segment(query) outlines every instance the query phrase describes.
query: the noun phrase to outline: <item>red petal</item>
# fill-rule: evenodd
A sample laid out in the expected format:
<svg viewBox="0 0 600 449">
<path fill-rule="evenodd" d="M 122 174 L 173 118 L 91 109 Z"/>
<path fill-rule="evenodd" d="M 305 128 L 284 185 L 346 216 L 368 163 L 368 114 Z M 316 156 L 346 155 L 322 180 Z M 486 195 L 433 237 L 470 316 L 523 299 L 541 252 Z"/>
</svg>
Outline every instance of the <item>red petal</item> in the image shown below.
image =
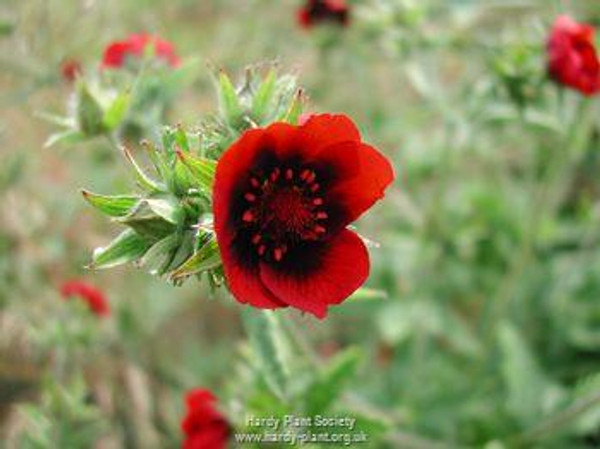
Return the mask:
<svg viewBox="0 0 600 449">
<path fill-rule="evenodd" d="M 296 308 L 313 314 L 321 319 L 326 316 L 328 305 L 341 303 L 364 283 L 369 273 L 369 259 L 367 250 L 361 239 L 354 233 L 348 230 L 343 230 L 327 242 L 320 253 L 314 255 L 319 258 L 319 268 L 310 273 L 294 273 L 286 272 L 277 265 L 260 264 L 260 276 L 265 286 L 280 300 Z"/>
<path fill-rule="evenodd" d="M 308 119 L 300 128 L 300 138 L 305 151 L 311 153 L 317 153 L 329 146 L 348 141 L 360 142 L 361 138 L 358 130 L 351 119 L 344 115 L 326 114 L 315 114 Z"/>
<path fill-rule="evenodd" d="M 239 260 L 232 246 L 238 230 L 232 224 L 230 219 L 231 207 L 236 185 L 242 177 L 246 176 L 248 171 L 259 152 L 264 149 L 265 134 L 264 130 L 251 130 L 243 134 L 222 156 L 218 162 L 213 193 L 213 207 L 215 231 L 226 277 L 230 291 L 239 302 L 246 303 L 261 308 L 271 308 L 285 307 L 285 305 L 278 301 L 259 281 L 258 264 L 254 266 L 249 265 L 247 261 Z"/>
<path fill-rule="evenodd" d="M 107 47 L 104 53 L 102 66 L 107 67 L 121 67 L 127 54 L 131 52 L 131 47 L 129 43 L 125 42 L 115 42 Z"/>
<path fill-rule="evenodd" d="M 354 221 L 377 201 L 384 196 L 384 190 L 394 181 L 394 171 L 388 159 L 374 148 L 366 144 L 361 143 L 352 148 L 347 145 L 340 145 L 326 149 L 323 157 L 329 159 L 338 172 L 336 174 L 338 181 L 326 195 L 325 202 L 343 208 L 345 222 L 337 225 L 346 225 Z"/>
</svg>

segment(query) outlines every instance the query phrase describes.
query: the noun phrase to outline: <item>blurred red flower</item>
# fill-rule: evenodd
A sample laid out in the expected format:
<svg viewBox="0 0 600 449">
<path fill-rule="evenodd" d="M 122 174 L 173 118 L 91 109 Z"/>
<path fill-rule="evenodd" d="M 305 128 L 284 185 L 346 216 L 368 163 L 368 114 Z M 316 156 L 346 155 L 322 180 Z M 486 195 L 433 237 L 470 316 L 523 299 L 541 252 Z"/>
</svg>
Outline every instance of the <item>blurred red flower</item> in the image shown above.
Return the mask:
<svg viewBox="0 0 600 449">
<path fill-rule="evenodd" d="M 374 148 L 362 142 L 359 132 L 352 121 L 344 115 L 312 115 L 303 125 L 295 126 L 284 123 L 275 123 L 266 128 L 246 131 L 223 155 L 217 165 L 213 199 L 215 229 L 228 286 L 238 301 L 260 308 L 270 309 L 291 306 L 324 319 L 329 305 L 341 303 L 364 283 L 369 273 L 369 256 L 361 237 L 345 228 L 382 197 L 386 188 L 395 178 L 390 162 Z"/>
<path fill-rule="evenodd" d="M 210 391 L 203 389 L 196 389 L 189 392 L 186 396 L 187 413 L 182 421 L 181 426 L 186 438 L 183 443 L 183 449 L 224 449 L 230 434 L 231 429 L 229 423 L 219 411 L 215 407 L 216 399 Z"/>
<path fill-rule="evenodd" d="M 350 17 L 349 8 L 345 0 L 307 0 L 306 4 L 298 10 L 297 18 L 300 25 L 305 28 L 310 28 L 316 24 L 326 22 L 335 23 L 344 26 L 348 25 Z"/>
<path fill-rule="evenodd" d="M 76 60 L 69 59 L 64 61 L 61 65 L 60 69 L 62 78 L 68 82 L 73 82 L 78 76 L 82 74 L 82 68 L 80 63 Z"/>
<path fill-rule="evenodd" d="M 556 20 L 547 43 L 548 57 L 548 70 L 551 77 L 557 82 L 575 89 L 586 95 L 592 95 L 600 91 L 600 64 L 594 44 L 594 29 L 591 25 L 577 23 L 571 18 L 565 15 L 561 15 Z"/>
<path fill-rule="evenodd" d="M 85 301 L 92 312 L 98 316 L 103 317 L 109 315 L 110 311 L 108 300 L 101 291 L 87 282 L 79 280 L 70 280 L 61 285 L 60 291 L 63 297 L 66 299 L 73 297 L 78 297 Z"/>
<path fill-rule="evenodd" d="M 102 63 L 102 67 L 107 68 L 118 68 L 122 67 L 129 56 L 142 57 L 147 46 L 153 44 L 155 56 L 167 62 L 170 66 L 175 67 L 180 64 L 180 60 L 175 51 L 174 46 L 170 43 L 152 35 L 141 33 L 143 34 L 132 34 L 126 40 L 113 42 L 105 49 Z"/>
</svg>

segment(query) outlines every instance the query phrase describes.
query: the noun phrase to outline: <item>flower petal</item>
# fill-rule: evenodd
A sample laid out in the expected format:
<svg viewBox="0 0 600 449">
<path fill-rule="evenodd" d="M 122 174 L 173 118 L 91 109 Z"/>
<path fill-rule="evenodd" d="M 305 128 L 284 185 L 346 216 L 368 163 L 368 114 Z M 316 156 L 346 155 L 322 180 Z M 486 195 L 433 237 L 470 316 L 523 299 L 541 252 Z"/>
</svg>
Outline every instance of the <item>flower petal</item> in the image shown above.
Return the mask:
<svg viewBox="0 0 600 449">
<path fill-rule="evenodd" d="M 325 148 L 339 143 L 351 141 L 359 143 L 361 139 L 359 131 L 354 124 L 351 119 L 344 115 L 338 114 L 314 114 L 304 124 L 300 126 L 300 133 L 299 137 L 302 143 L 306 153 L 318 153 Z"/>
<path fill-rule="evenodd" d="M 343 211 L 343 223 L 336 223 L 344 226 L 354 221 L 377 201 L 383 197 L 385 189 L 392 183 L 395 177 L 393 168 L 388 159 L 374 148 L 366 144 L 357 144 L 355 151 L 351 151 L 346 147 L 341 145 L 327 149 L 323 153 L 329 152 L 328 158 L 332 161 L 339 158 L 340 162 L 337 166 L 341 175 L 338 180 L 329 190 L 325 196 L 326 203 L 334 205 Z M 351 160 L 352 156 L 356 158 L 354 164 Z"/>
<path fill-rule="evenodd" d="M 263 145 L 265 134 L 263 130 L 252 130 L 247 132 L 223 154 L 217 166 L 213 195 L 214 226 L 225 273 L 230 291 L 239 302 L 247 303 L 260 308 L 276 308 L 285 306 L 274 297 L 261 283 L 259 279 L 259 268 L 257 259 L 246 254 L 243 250 L 245 243 L 240 241 L 238 225 L 234 216 L 236 197 L 239 193 L 237 189 L 240 181 L 248 176 L 248 170 L 264 148 Z"/>
<path fill-rule="evenodd" d="M 354 233 L 348 230 L 343 230 L 318 248 L 310 248 L 310 256 L 312 263 L 306 265 L 297 263 L 297 259 L 290 264 L 286 264 L 285 260 L 278 264 L 260 263 L 260 276 L 265 286 L 281 301 L 289 305 L 312 314 L 321 319 L 326 316 L 328 306 L 341 303 L 363 284 L 369 273 L 369 258 L 367 250 L 361 239 Z M 290 254 L 290 258 L 295 256 Z"/>
</svg>

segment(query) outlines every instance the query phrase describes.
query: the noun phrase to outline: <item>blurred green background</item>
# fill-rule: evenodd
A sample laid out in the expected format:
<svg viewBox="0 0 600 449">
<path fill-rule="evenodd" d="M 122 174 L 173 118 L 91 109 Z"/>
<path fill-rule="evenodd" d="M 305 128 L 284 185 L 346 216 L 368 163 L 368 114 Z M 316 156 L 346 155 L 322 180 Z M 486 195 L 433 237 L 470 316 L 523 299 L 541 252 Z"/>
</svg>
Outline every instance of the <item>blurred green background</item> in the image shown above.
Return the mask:
<svg viewBox="0 0 600 449">
<path fill-rule="evenodd" d="M 92 248 L 106 244 L 117 230 L 81 200 L 80 187 L 104 193 L 127 192 L 132 184 L 122 157 L 105 140 L 43 148 L 54 128 L 39 113 L 64 113 L 73 87 L 59 76 L 62 61 L 76 58 L 88 71 L 97 68 L 105 45 L 135 32 L 150 31 L 174 43 L 182 59 L 198 58 L 193 80 L 175 99 L 168 122 L 191 126 L 217 106 L 210 66 L 221 67 L 240 81 L 246 65 L 277 61 L 283 71 L 296 73 L 309 98 L 307 111 L 344 113 L 355 119 L 365 138 L 393 160 L 398 178 L 384 199 L 356 226 L 360 233 L 377 244 L 371 250 L 372 272 L 366 287 L 386 293 L 370 299 L 349 299 L 322 322 L 287 309 L 278 315 L 302 336 L 303 355 L 322 367 L 349 347 L 358 354 L 356 370 L 343 377 L 344 390 L 332 396 L 329 410 L 364 416 L 373 437 L 366 447 L 416 448 L 489 447 L 587 448 L 600 446 L 600 138 L 599 102 L 556 87 L 545 78 L 545 38 L 556 15 L 565 12 L 590 23 L 600 23 L 600 6 L 592 1 L 353 0 L 350 27 L 301 30 L 294 17 L 301 1 L 231 0 L 1 0 L 0 9 L 0 427 L 1 447 L 178 447 L 183 391 L 198 386 L 210 387 L 222 400 L 224 409 L 242 425 L 245 411 L 297 412 L 295 401 L 275 401 L 260 381 L 247 383 L 249 344 L 240 316 L 242 307 L 222 290 L 214 297 L 195 280 L 178 289 L 130 266 L 110 271 L 86 272 Z M 81 307 L 61 301 L 57 286 L 70 277 L 83 277 L 106 291 L 114 311 L 108 320 L 95 320 Z"/>
</svg>

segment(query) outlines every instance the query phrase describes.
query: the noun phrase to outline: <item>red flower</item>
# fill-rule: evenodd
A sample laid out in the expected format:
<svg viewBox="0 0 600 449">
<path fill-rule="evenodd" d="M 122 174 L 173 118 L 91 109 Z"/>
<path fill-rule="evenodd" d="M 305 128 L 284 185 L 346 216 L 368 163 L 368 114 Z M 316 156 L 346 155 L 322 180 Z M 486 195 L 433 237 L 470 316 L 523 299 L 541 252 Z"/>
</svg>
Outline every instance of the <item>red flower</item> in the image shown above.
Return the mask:
<svg viewBox="0 0 600 449">
<path fill-rule="evenodd" d="M 189 392 L 186 397 L 187 413 L 181 424 L 182 429 L 187 437 L 183 444 L 183 449 L 224 449 L 230 433 L 230 427 L 228 422 L 215 407 L 216 398 L 210 391 L 202 389 L 196 389 Z"/>
<path fill-rule="evenodd" d="M 76 296 L 85 301 L 92 312 L 100 317 L 107 316 L 110 312 L 109 304 L 107 299 L 102 292 L 93 286 L 83 281 L 77 280 L 73 280 L 64 283 L 60 289 L 62 296 L 66 299 Z"/>
<path fill-rule="evenodd" d="M 548 55 L 548 70 L 551 77 L 557 82 L 575 89 L 586 95 L 592 95 L 600 91 L 600 64 L 594 44 L 594 30 L 592 26 L 578 23 L 566 15 L 561 15 L 556 19 L 547 45 Z"/>
<path fill-rule="evenodd" d="M 179 65 L 180 60 L 176 54 L 172 44 L 155 36 L 144 34 L 132 34 L 126 40 L 114 42 L 105 49 L 102 64 L 103 68 L 119 68 L 124 66 L 127 57 L 142 57 L 148 45 L 153 45 L 154 49 L 154 53 L 156 57 L 165 61 L 172 67 Z"/>
<path fill-rule="evenodd" d="M 369 273 L 369 256 L 361 238 L 345 228 L 382 197 L 385 189 L 394 180 L 393 170 L 388 160 L 372 147 L 362 143 L 359 133 L 352 121 L 344 115 L 313 115 L 304 125 L 295 126 L 284 123 L 275 123 L 264 129 L 248 130 L 223 154 L 217 166 L 213 200 L 216 234 L 229 287 L 238 301 L 260 308 L 270 309 L 291 306 L 324 318 L 329 305 L 340 303 L 362 285 Z"/>
<path fill-rule="evenodd" d="M 82 69 L 81 65 L 78 61 L 74 60 L 65 60 L 61 65 L 61 75 L 64 80 L 68 82 L 72 82 L 82 73 Z"/>
<path fill-rule="evenodd" d="M 336 23 L 343 26 L 348 25 L 350 17 L 349 14 L 349 8 L 345 0 L 307 0 L 306 5 L 300 8 L 297 16 L 299 24 L 305 28 L 309 28 L 318 23 L 327 22 Z"/>
</svg>

